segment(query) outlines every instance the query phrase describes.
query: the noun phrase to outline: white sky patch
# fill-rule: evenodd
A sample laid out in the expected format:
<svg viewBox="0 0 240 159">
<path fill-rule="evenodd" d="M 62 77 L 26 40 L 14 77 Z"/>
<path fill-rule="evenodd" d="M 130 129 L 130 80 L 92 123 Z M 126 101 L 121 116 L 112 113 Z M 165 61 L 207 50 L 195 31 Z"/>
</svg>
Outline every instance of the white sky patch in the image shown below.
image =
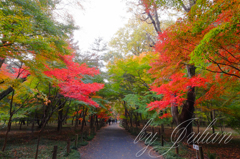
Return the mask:
<svg viewBox="0 0 240 159">
<path fill-rule="evenodd" d="M 130 16 L 130 13 L 127 13 L 127 8 L 126 3 L 122 0 L 91 0 L 83 4 L 84 10 L 77 10 L 71 11 L 76 24 L 76 25 L 80 27 L 80 29 L 74 33 L 74 39 L 78 41 L 79 41 L 79 45 L 82 50 L 86 51 L 94 41 L 94 39 L 98 37 L 102 37 L 104 41 L 109 41 L 114 34 L 116 33 L 119 28 L 124 26 L 127 22 Z"/>
</svg>

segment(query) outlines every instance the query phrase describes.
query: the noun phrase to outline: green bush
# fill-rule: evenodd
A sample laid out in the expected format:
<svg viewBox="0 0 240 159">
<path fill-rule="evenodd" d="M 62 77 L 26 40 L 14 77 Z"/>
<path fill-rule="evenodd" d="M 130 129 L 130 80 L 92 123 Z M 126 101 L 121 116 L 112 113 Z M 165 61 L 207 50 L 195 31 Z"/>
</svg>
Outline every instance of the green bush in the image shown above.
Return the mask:
<svg viewBox="0 0 240 159">
<path fill-rule="evenodd" d="M 207 153 L 209 159 L 217 159 L 218 158 L 216 153 L 211 153 L 209 150 Z"/>
<path fill-rule="evenodd" d="M 173 144 L 167 143 L 166 142 L 162 148 L 161 143 L 162 142 L 156 141 L 151 145 L 153 146 L 155 151 L 156 151 L 160 154 L 162 154 L 166 152 L 172 145 Z M 171 150 L 167 152 L 164 156 L 164 158 L 169 159 L 183 159 L 183 158 L 177 155 L 174 148 L 171 149 Z M 179 150 L 179 153 L 182 154 L 186 153 L 185 150 Z"/>
<path fill-rule="evenodd" d="M 80 158 L 80 154 L 78 150 L 76 149 L 71 149 L 70 153 L 68 155 L 67 152 L 64 156 L 65 159 L 68 158 L 66 159 L 71 159 Z"/>
<path fill-rule="evenodd" d="M 84 146 L 88 145 L 88 142 L 87 141 L 83 141 L 83 142 L 78 143 L 78 147 Z"/>
<path fill-rule="evenodd" d="M 8 158 L 13 157 L 9 154 L 11 153 L 7 151 L 4 152 L 0 151 L 0 159 L 1 157 Z"/>
<path fill-rule="evenodd" d="M 91 141 L 94 137 L 94 135 L 92 133 L 90 136 L 86 136 L 85 139 L 87 141 Z"/>
</svg>

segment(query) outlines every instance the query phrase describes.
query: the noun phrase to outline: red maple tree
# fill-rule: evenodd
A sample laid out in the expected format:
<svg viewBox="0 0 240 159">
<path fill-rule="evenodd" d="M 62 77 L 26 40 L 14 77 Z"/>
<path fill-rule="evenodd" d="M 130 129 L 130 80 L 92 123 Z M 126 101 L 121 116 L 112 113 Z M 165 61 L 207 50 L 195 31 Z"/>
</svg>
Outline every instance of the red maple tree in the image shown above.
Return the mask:
<svg viewBox="0 0 240 159">
<path fill-rule="evenodd" d="M 58 68 L 52 69 L 48 68 L 48 71 L 44 71 L 45 75 L 58 79 L 58 87 L 60 88 L 60 92 L 63 96 L 75 99 L 86 103 L 93 106 L 98 107 L 98 104 L 91 99 L 90 95 L 94 94 L 98 91 L 104 87 L 104 84 L 96 83 L 83 83 L 82 78 L 86 75 L 93 76 L 99 74 L 99 70 L 95 68 L 89 68 L 85 63 L 80 65 L 79 63 L 73 62 L 74 55 L 70 56 L 66 55 L 62 57 L 65 64 L 66 64 L 66 68 Z"/>
</svg>

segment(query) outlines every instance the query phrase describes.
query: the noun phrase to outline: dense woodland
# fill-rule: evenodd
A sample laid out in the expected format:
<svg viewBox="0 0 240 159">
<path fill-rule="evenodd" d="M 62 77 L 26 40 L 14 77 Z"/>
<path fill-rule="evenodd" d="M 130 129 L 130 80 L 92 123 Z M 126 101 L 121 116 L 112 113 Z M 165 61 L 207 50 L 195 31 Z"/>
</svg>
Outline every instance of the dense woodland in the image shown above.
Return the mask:
<svg viewBox="0 0 240 159">
<path fill-rule="evenodd" d="M 25 124 L 30 128 L 29 135 L 37 132 L 35 159 L 38 157 L 38 150 L 41 137 L 46 131 L 47 125 L 53 124 L 57 133 L 61 134 L 64 124 L 70 125 L 83 136 L 84 127 L 88 127 L 92 132 L 104 125 L 109 118 L 120 119 L 123 127 L 132 132 L 137 132 L 152 118 L 151 126 L 154 132 L 154 126 L 159 132 L 164 133 L 165 128 L 180 125 L 187 130 L 185 138 L 196 128 L 205 127 L 215 119 L 217 119 L 215 124 L 211 126 L 212 132 L 224 132 L 225 128 L 229 128 L 238 135 L 240 126 L 240 21 L 240 0 L 127 0 L 128 6 L 132 16 L 128 23 L 115 34 L 110 42 L 106 42 L 101 37 L 97 38 L 89 51 L 84 52 L 79 49 L 79 44 L 74 41 L 73 34 L 77 29 L 71 16 L 57 16 L 56 7 L 63 2 L 52 0 L 0 0 L 0 118 L 1 126 L 6 128 L 2 145 L 2 154 L 8 146 L 8 136 L 11 132 L 12 125 L 18 123 L 19 129 Z M 81 1 L 75 0 L 73 6 L 78 3 L 81 10 Z M 188 119 L 196 118 L 193 123 Z"/>
</svg>

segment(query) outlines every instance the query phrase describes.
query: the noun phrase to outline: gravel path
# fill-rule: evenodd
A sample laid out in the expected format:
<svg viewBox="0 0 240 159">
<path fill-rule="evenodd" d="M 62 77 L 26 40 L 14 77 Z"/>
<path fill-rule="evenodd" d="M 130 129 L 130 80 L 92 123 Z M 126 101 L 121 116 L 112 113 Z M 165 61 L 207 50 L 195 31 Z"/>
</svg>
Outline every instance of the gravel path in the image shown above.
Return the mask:
<svg viewBox="0 0 240 159">
<path fill-rule="evenodd" d="M 117 124 L 116 123 L 102 128 L 97 133 L 97 134 L 94 139 L 90 141 L 88 145 L 80 148 L 79 150 L 81 154 L 81 159 L 136 159 L 154 159 L 148 155 L 148 151 L 147 151 L 139 157 L 136 157 L 136 153 L 145 147 L 144 143 L 143 142 L 135 144 L 134 145 L 134 141 L 135 137 L 131 135 L 124 129 Z M 157 156 L 156 152 L 151 153 L 151 154 Z M 156 158 L 160 159 L 160 156 Z"/>
</svg>

